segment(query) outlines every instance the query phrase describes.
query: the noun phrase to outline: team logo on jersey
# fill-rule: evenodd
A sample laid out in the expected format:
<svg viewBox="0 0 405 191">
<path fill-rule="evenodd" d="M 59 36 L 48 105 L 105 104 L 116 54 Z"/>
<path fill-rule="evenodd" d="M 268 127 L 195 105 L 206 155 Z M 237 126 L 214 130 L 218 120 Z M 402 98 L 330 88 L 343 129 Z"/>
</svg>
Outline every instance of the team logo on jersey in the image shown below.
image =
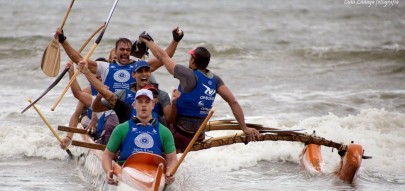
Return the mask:
<svg viewBox="0 0 405 191">
<path fill-rule="evenodd" d="M 127 96 L 127 98 L 132 99 L 130 100 L 134 99 L 134 95 L 132 93 L 128 93 Z"/>
<path fill-rule="evenodd" d="M 211 96 L 216 93 L 216 90 L 215 89 L 211 89 L 211 88 L 204 84 L 202 84 L 206 89 L 204 92 L 206 95 Z"/>
<path fill-rule="evenodd" d="M 142 133 L 140 134 L 135 138 L 134 142 L 137 147 L 144 149 L 148 149 L 152 148 L 154 144 L 154 140 L 153 140 L 152 136 L 147 133 Z"/>
<path fill-rule="evenodd" d="M 114 75 L 114 80 L 118 82 L 127 82 L 130 78 L 130 73 L 126 70 L 119 70 L 115 72 Z"/>
<path fill-rule="evenodd" d="M 203 101 L 199 101 L 198 104 L 199 107 L 203 107 L 204 106 L 204 102 Z"/>
</svg>

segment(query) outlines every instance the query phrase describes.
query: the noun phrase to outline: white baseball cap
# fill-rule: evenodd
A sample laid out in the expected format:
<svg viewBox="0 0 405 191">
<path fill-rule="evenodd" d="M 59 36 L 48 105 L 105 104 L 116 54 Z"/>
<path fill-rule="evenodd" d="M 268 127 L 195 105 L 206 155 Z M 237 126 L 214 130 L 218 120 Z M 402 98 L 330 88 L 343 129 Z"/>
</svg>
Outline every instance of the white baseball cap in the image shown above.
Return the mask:
<svg viewBox="0 0 405 191">
<path fill-rule="evenodd" d="M 135 99 L 136 99 L 140 96 L 145 96 L 149 98 L 151 100 L 153 100 L 153 95 L 152 91 L 151 91 L 147 89 L 141 89 L 137 91 L 136 94 Z"/>
</svg>

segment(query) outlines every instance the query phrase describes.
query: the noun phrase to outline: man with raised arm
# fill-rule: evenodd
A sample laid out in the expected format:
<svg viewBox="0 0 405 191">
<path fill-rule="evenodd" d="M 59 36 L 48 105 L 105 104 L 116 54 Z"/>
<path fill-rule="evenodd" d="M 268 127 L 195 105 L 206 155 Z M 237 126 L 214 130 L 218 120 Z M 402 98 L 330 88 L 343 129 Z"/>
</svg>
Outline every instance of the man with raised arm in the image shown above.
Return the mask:
<svg viewBox="0 0 405 191">
<path fill-rule="evenodd" d="M 247 127 L 245 123 L 243 110 L 232 93 L 224 83 L 222 79 L 207 69 L 211 56 L 209 51 L 203 47 L 198 47 L 189 51 L 190 56 L 188 68 L 184 66 L 175 63 L 175 62 L 163 49 L 156 45 L 150 35 L 145 32 L 140 34 L 139 39 L 146 44 L 153 54 L 166 68 L 170 74 L 181 81 L 177 89 L 182 93 L 176 103 L 177 115 L 175 122 L 171 130 L 175 139 L 176 147 L 178 149 L 185 149 L 211 109 L 213 105 L 214 100 L 217 93 L 227 102 L 231 109 L 235 118 L 238 122 L 241 129 L 248 136 L 250 140 L 257 140 L 262 136 L 256 129 Z M 197 141 L 202 141 L 206 135 L 203 132 Z"/>
<path fill-rule="evenodd" d="M 108 86 L 109 90 L 113 92 L 120 90 L 129 89 L 131 84 L 135 82 L 135 79 L 131 77 L 132 69 L 133 71 L 135 60 L 130 59 L 131 53 L 136 53 L 139 48 L 139 44 L 135 43 L 133 44 L 128 38 L 121 38 L 116 41 L 115 48 L 115 54 L 117 59 L 111 62 L 100 61 L 88 60 L 88 67 L 92 73 L 101 76 L 103 83 Z M 62 45 L 66 53 L 73 62 L 78 63 L 83 57 L 78 51 L 72 48 L 63 32 L 60 28 L 57 28 L 54 36 Z M 110 111 L 105 114 L 103 122 L 105 130 L 112 130 L 118 123 L 118 118 L 114 111 Z M 166 50 L 168 55 L 173 56 L 179 42 L 185 34 L 181 33 L 178 33 L 176 28 L 172 30 L 173 39 Z M 159 68 L 163 64 L 158 59 L 154 58 L 147 61 L 150 66 L 150 70 L 151 72 Z"/>
</svg>

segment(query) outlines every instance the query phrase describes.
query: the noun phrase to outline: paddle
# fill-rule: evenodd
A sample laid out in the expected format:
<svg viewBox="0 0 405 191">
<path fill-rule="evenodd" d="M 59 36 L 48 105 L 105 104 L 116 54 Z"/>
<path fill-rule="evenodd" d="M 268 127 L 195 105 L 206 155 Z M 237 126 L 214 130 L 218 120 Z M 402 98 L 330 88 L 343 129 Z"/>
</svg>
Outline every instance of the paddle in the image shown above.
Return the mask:
<svg viewBox="0 0 405 191">
<path fill-rule="evenodd" d="M 21 115 L 23 113 L 31 107 L 36 103 L 50 91 L 54 87 L 55 87 L 68 71 L 69 69 L 67 68 L 63 70 L 63 71 L 58 77 L 43 93 L 29 105 L 24 109 L 21 111 Z M 103 23 L 89 38 L 85 41 L 79 50 L 80 53 L 87 45 L 92 38 L 103 28 L 104 28 L 105 24 Z"/>
<path fill-rule="evenodd" d="M 115 8 L 118 2 L 118 0 L 115 0 L 115 1 L 107 19 L 105 23 L 105 27 L 104 28 L 99 35 L 95 42 L 92 46 L 89 51 L 84 58 L 85 61 L 86 59 L 86 62 L 93 53 L 100 42 L 101 41 L 107 27 L 111 18 Z M 80 72 L 79 68 L 74 74 L 69 82 L 65 88 L 62 93 L 56 101 L 52 107 L 51 110 L 54 111 L 57 106 L 67 91 L 70 87 L 73 82 L 76 78 L 77 76 Z"/>
<path fill-rule="evenodd" d="M 52 128 L 50 124 L 41 111 L 37 108 L 35 104 L 33 106 L 36 111 L 47 126 L 51 131 L 55 137 L 55 139 L 56 137 L 61 144 L 62 142 L 62 140 L 55 130 Z M 69 149 L 67 147 L 66 151 L 71 159 L 72 157 L 73 159 L 73 155 Z M 31 99 L 27 99 L 29 100 L 27 101 L 31 103 L 32 101 Z"/>
<path fill-rule="evenodd" d="M 190 142 L 186 148 L 182 155 L 178 161 L 178 162 L 171 170 L 170 175 L 173 176 L 176 172 L 178 168 L 188 153 L 191 149 L 194 144 L 197 140 L 199 136 L 203 130 L 206 126 L 207 123 L 215 111 L 217 109 L 213 108 L 209 111 L 209 112 L 207 116 L 199 128 Z"/>
<path fill-rule="evenodd" d="M 104 151 L 105 149 L 106 145 L 99 144 L 97 143 L 91 143 L 80 141 L 72 140 L 72 145 L 81 147 L 93 149 L 100 150 Z"/>
<path fill-rule="evenodd" d="M 217 121 L 212 121 L 208 122 L 206 129 L 206 131 L 223 130 L 240 130 L 239 123 L 233 120 L 215 120 Z M 246 123 L 246 126 L 252 128 L 254 128 L 260 132 L 260 131 L 264 132 L 268 131 L 267 132 L 275 131 L 273 132 L 279 131 L 285 131 L 280 129 L 269 127 L 264 127 L 264 126 L 260 124 Z M 292 131 L 290 132 L 286 132 L 289 133 L 301 135 L 306 135 L 305 133 L 295 132 L 299 130 L 285 130 L 288 131 Z M 302 129 L 300 130 L 304 130 L 306 129 Z M 279 133 L 280 134 L 282 132 L 279 132 Z"/>
<path fill-rule="evenodd" d="M 50 77 L 54 77 L 58 74 L 60 67 L 60 50 L 59 43 L 57 39 L 53 38 L 45 50 L 41 61 L 41 68 L 44 73 L 48 76 Z M 63 20 L 60 26 L 61 30 L 63 27 L 68 16 L 72 8 L 73 4 L 75 0 L 72 0 L 71 3 L 66 12 Z"/>
</svg>

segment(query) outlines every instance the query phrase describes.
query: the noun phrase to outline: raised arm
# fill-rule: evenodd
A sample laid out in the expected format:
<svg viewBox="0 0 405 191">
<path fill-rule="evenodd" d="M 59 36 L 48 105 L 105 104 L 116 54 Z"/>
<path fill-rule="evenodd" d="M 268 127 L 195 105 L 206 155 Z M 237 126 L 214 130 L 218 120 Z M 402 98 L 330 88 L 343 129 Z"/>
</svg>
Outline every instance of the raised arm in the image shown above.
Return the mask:
<svg viewBox="0 0 405 191">
<path fill-rule="evenodd" d="M 176 64 L 172 58 L 161 48 L 155 44 L 152 38 L 145 32 L 144 32 L 140 34 L 139 39 L 146 44 L 146 46 L 150 49 L 152 53 L 166 68 L 170 74 L 174 75 L 174 68 Z"/>
<path fill-rule="evenodd" d="M 79 84 L 75 78 L 73 82 L 71 85 L 71 90 L 75 98 L 79 100 L 81 102 L 86 106 L 89 107 L 91 106 L 92 98 L 91 94 L 87 92 L 82 91 L 82 90 Z M 66 63 L 66 68 L 70 68 L 69 69 L 68 71 L 70 79 L 73 75 L 74 71 L 73 72 L 74 66 L 71 60 Z"/>
<path fill-rule="evenodd" d="M 172 30 L 173 39 L 165 50 L 165 51 L 170 58 L 172 58 L 175 52 L 180 41 L 183 37 L 184 35 L 183 31 L 178 28 L 180 27 L 177 27 Z M 163 64 L 160 60 L 156 58 L 151 58 L 153 59 L 148 60 L 148 62 L 150 66 L 151 72 L 152 72 L 163 66 Z"/>
<path fill-rule="evenodd" d="M 83 57 L 78 51 L 73 48 L 67 40 L 66 37 L 63 32 L 60 28 L 59 28 L 58 27 L 55 33 L 54 38 L 58 40 L 64 49 L 66 53 L 71 60 L 76 63 L 80 63 L 79 62 Z M 97 65 L 97 64 L 95 61 L 91 60 L 89 60 L 89 69 L 90 69 L 92 73 L 96 73 Z"/>
<path fill-rule="evenodd" d="M 98 79 L 96 77 L 88 68 L 88 62 L 81 60 L 79 63 L 79 67 L 81 71 L 86 77 L 92 86 L 97 90 L 99 94 L 107 100 L 112 108 L 113 108 L 116 102 L 117 98 L 117 96 L 112 92 Z M 101 97 L 97 96 L 92 106 L 93 111 L 97 112 L 106 111 L 107 109 L 101 102 Z"/>
</svg>

